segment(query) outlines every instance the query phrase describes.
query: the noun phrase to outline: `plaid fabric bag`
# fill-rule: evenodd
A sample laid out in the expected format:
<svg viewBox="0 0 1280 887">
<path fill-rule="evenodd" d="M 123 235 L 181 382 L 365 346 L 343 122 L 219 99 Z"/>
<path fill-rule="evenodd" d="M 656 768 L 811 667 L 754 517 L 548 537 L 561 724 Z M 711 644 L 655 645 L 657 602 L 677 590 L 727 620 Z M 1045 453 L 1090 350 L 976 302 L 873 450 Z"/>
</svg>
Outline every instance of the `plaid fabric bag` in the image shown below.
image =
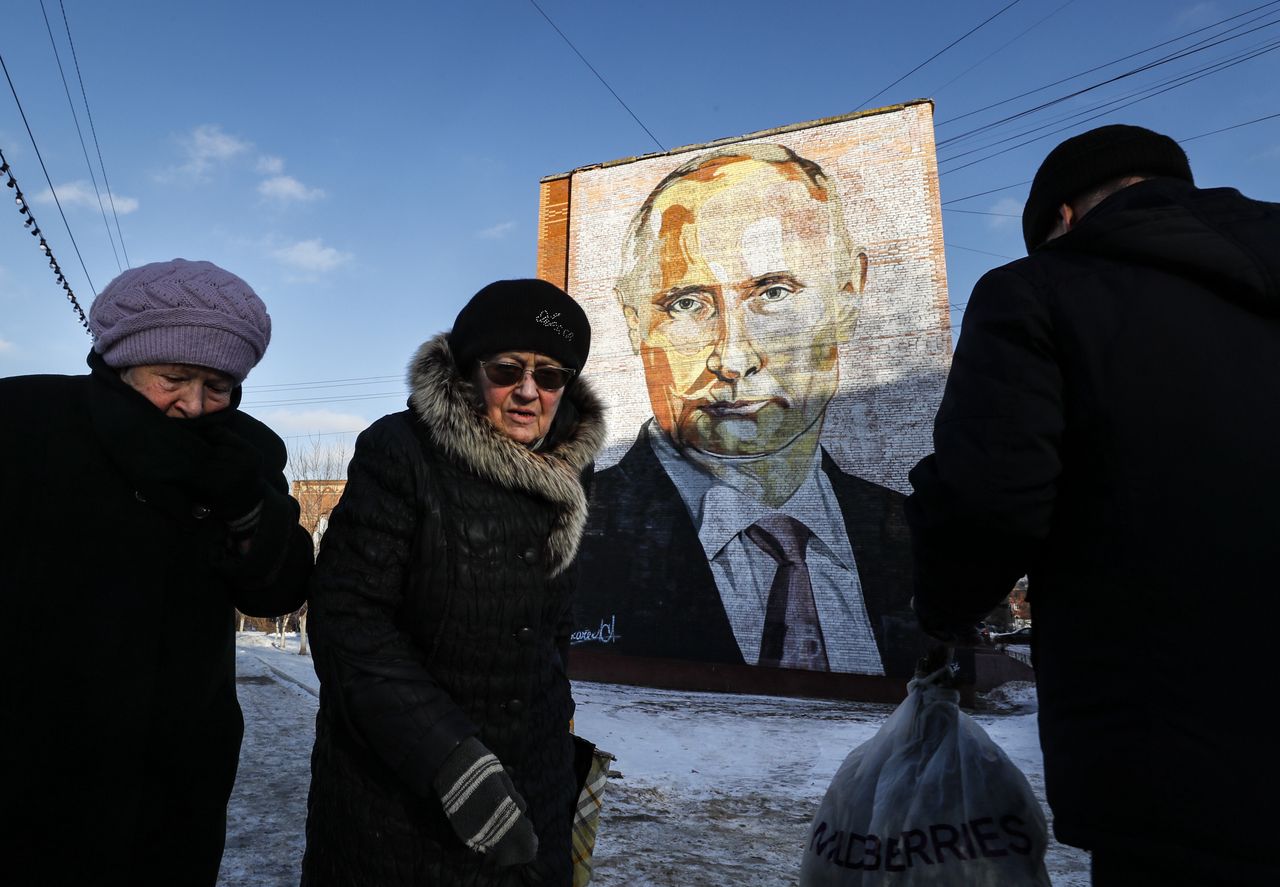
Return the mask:
<svg viewBox="0 0 1280 887">
<path fill-rule="evenodd" d="M 574 735 L 575 751 L 575 767 L 581 789 L 575 807 L 571 833 L 571 844 L 573 867 L 573 887 L 587 887 L 592 875 L 592 859 L 597 833 L 604 792 L 608 778 L 609 764 L 616 759 L 614 755 L 596 748 L 593 744 Z"/>
</svg>

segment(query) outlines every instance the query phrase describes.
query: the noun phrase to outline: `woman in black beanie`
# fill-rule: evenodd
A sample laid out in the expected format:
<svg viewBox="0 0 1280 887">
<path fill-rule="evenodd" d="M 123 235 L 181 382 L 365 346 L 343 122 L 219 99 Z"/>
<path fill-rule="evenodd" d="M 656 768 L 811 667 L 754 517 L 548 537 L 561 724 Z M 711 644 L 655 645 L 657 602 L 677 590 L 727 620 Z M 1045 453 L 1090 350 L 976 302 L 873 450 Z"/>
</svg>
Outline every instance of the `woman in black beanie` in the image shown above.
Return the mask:
<svg viewBox="0 0 1280 887">
<path fill-rule="evenodd" d="M 302 879 L 304 885 L 567 885 L 571 883 L 570 823 L 577 794 L 569 722 L 573 707 L 566 670 L 575 556 L 586 515 L 585 480 L 605 436 L 601 405 L 580 375 L 590 347 L 590 328 L 581 307 L 556 286 L 541 280 L 513 280 L 487 285 L 461 310 L 451 332 L 426 341 L 411 361 L 409 409 L 381 419 L 358 438 L 343 498 L 331 516 L 311 590 L 313 641 L 321 691 Z"/>
</svg>

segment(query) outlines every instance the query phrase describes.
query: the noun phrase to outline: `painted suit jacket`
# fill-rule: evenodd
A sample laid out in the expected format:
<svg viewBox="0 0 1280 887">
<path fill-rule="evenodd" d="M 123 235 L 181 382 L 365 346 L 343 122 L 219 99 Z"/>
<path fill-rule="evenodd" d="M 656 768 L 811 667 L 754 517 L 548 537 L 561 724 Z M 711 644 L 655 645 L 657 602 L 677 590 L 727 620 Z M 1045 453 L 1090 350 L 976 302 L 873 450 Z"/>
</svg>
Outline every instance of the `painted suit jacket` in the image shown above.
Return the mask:
<svg viewBox="0 0 1280 887">
<path fill-rule="evenodd" d="M 592 636 L 583 648 L 632 656 L 737 664 L 744 662 L 698 533 L 679 492 L 649 445 L 647 426 L 618 464 L 595 474 L 589 519 L 579 553 L 580 578 L 574 610 L 574 627 L 581 637 Z M 835 493 L 852 546 L 866 607 L 887 676 L 909 677 L 925 646 L 910 606 L 912 566 L 909 535 L 902 508 L 904 495 L 842 471 L 824 450 L 821 465 Z"/>
</svg>

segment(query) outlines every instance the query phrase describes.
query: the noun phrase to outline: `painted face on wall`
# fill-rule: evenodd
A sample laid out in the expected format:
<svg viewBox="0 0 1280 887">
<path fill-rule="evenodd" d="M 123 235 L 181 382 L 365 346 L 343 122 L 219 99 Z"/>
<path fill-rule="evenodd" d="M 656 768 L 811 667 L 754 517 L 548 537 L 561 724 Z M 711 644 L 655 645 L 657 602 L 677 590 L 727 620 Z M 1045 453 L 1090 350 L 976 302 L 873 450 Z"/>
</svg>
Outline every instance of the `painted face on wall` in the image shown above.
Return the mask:
<svg viewBox="0 0 1280 887">
<path fill-rule="evenodd" d="M 646 251 L 632 276 L 624 308 L 634 349 L 641 357 L 655 420 L 675 444 L 718 456 L 751 457 L 778 452 L 820 421 L 838 385 L 838 344 L 852 335 L 866 270 L 866 253 L 850 254 L 844 238 L 835 234 L 827 201 L 835 196 L 816 187 L 796 166 L 738 157 L 713 160 L 668 186 L 653 202 Z"/>
</svg>

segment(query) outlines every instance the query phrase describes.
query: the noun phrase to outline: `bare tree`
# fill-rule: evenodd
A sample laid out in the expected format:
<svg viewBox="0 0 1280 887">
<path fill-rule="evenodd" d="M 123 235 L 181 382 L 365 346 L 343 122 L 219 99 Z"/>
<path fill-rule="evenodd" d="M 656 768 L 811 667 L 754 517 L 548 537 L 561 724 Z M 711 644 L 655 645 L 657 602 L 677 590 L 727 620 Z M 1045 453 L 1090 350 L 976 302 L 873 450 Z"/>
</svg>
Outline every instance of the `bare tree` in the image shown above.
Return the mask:
<svg viewBox="0 0 1280 887">
<path fill-rule="evenodd" d="M 328 517 L 337 503 L 345 487 L 346 470 L 349 458 L 345 442 L 325 443 L 315 436 L 291 449 L 287 469 L 292 479 L 292 493 L 300 507 L 300 523 L 312 536 L 317 554 L 328 523 Z M 299 655 L 309 655 L 306 627 L 307 607 L 305 603 L 298 611 L 289 615 L 297 619 L 300 640 Z M 279 627 L 280 637 L 283 647 L 283 627 Z"/>
</svg>

